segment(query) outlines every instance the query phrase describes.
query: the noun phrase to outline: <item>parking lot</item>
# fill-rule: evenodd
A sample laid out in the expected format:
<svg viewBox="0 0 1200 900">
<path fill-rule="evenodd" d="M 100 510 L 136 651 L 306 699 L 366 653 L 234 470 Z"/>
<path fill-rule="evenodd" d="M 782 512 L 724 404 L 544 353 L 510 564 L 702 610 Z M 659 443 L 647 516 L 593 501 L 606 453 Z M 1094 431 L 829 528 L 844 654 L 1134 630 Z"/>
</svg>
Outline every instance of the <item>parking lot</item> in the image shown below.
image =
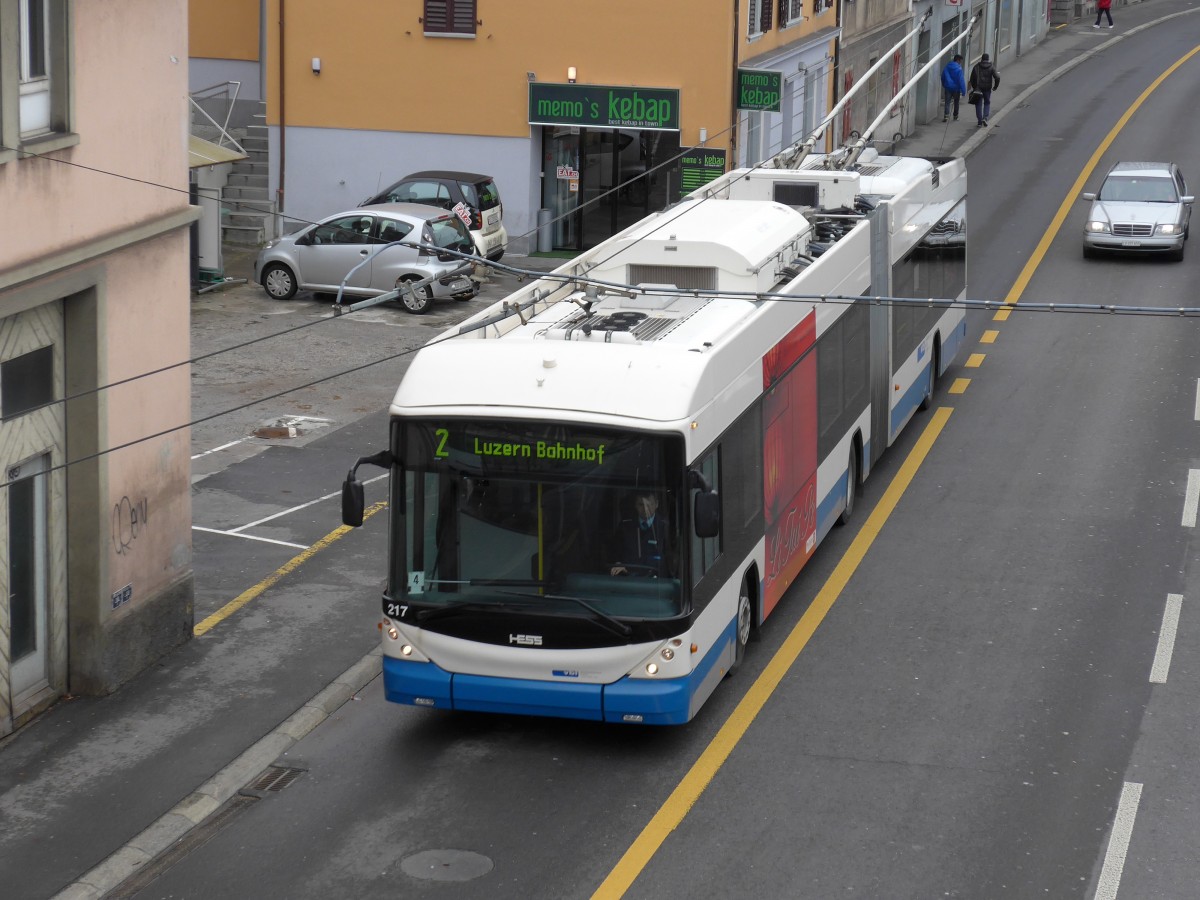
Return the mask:
<svg viewBox="0 0 1200 900">
<path fill-rule="evenodd" d="M 192 296 L 192 410 L 193 482 L 277 443 L 298 445 L 388 406 L 413 351 L 445 329 L 519 288 L 514 276 L 498 272 L 481 287 L 480 295 L 470 301 L 439 301 L 424 315 L 413 315 L 393 301 L 335 318 L 330 298 L 302 291 L 289 301 L 276 301 L 251 281 L 256 250 L 225 246 L 224 273 L 227 279 L 247 279 L 243 284 L 232 281 Z M 505 264 L 543 271 L 561 264 L 564 260 L 506 255 Z"/>
</svg>

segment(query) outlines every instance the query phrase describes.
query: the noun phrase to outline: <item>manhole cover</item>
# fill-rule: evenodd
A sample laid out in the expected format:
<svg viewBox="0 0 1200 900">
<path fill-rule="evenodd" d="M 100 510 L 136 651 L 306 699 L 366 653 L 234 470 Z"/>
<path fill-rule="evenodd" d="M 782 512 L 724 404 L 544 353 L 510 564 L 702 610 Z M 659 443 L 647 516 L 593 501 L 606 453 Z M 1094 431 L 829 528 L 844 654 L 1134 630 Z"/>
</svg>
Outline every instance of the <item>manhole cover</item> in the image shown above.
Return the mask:
<svg viewBox="0 0 1200 900">
<path fill-rule="evenodd" d="M 262 439 L 292 438 L 303 435 L 304 431 L 293 424 L 283 422 L 272 425 L 261 426 L 252 432 L 252 436 Z"/>
<path fill-rule="evenodd" d="M 474 852 L 450 849 L 439 849 L 420 852 L 404 859 L 401 864 L 402 871 L 413 877 L 427 880 L 447 882 L 463 882 L 483 876 L 492 870 L 493 862 L 487 857 Z"/>
</svg>

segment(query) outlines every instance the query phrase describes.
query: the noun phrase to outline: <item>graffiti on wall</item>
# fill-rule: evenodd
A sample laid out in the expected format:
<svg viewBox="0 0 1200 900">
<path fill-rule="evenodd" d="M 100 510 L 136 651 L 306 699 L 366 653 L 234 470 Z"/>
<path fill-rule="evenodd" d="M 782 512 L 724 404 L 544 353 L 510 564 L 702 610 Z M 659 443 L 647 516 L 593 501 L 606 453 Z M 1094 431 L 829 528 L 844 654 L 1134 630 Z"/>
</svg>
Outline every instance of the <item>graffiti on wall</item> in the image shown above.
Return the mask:
<svg viewBox="0 0 1200 900">
<path fill-rule="evenodd" d="M 119 556 L 130 552 L 135 541 L 145 531 L 148 520 L 148 499 L 144 497 L 135 503 L 127 496 L 123 496 L 120 501 L 113 506 L 111 529 L 114 548 Z"/>
</svg>

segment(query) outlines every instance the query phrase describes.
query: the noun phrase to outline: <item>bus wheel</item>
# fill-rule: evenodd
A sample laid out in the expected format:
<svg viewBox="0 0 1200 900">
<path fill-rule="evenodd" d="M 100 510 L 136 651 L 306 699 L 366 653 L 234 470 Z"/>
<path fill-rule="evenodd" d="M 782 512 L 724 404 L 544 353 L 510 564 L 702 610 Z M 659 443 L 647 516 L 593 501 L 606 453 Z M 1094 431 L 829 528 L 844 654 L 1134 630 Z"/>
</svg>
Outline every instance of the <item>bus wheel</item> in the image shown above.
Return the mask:
<svg viewBox="0 0 1200 900">
<path fill-rule="evenodd" d="M 837 519 L 836 524 L 845 525 L 851 517 L 856 499 L 858 484 L 858 457 L 852 444 L 847 469 L 846 500 L 844 509 Z"/>
<path fill-rule="evenodd" d="M 935 387 L 934 367 L 936 361 L 931 359 L 926 380 L 925 390 L 919 405 L 920 411 L 925 411 L 930 408 Z"/>
<path fill-rule="evenodd" d="M 733 675 L 743 664 L 752 629 L 752 609 L 749 590 L 744 580 L 739 595 L 737 611 L 735 638 L 735 657 L 728 674 Z"/>
</svg>

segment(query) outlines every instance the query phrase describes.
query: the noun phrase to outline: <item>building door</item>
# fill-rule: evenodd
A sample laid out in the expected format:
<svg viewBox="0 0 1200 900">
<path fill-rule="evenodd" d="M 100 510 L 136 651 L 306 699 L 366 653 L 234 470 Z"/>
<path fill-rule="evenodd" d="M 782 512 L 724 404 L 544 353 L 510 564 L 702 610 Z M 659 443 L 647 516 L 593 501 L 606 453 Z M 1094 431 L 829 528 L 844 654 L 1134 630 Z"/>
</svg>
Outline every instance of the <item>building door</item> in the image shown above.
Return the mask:
<svg viewBox="0 0 1200 900">
<path fill-rule="evenodd" d="M 43 455 L 8 469 L 8 582 L 10 625 L 9 644 L 12 705 L 16 707 L 46 684 L 48 675 L 47 636 L 48 602 L 47 579 L 47 484 L 48 456 Z"/>
<path fill-rule="evenodd" d="M 553 249 L 580 250 L 580 212 L 578 208 L 580 196 L 580 128 L 568 126 L 543 127 L 543 190 L 542 205 L 551 212 Z"/>
</svg>

